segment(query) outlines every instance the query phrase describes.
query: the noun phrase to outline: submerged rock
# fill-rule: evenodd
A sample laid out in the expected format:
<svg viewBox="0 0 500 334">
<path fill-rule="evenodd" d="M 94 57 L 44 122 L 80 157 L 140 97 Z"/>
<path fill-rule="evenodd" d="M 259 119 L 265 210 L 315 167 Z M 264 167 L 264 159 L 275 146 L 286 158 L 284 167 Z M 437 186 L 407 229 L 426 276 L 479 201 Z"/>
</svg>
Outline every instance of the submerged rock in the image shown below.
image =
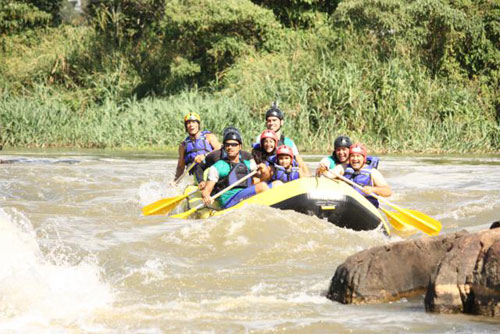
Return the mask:
<svg viewBox="0 0 500 334">
<path fill-rule="evenodd" d="M 499 304 L 500 296 L 500 228 L 472 234 L 464 231 L 437 237 L 427 237 L 415 240 L 404 241 L 363 251 L 350 257 L 338 267 L 332 279 L 327 297 L 338 302 L 355 304 L 388 302 L 402 298 L 425 294 L 426 310 L 434 312 L 444 312 L 448 313 L 461 312 L 494 316 L 500 316 Z"/>
</svg>

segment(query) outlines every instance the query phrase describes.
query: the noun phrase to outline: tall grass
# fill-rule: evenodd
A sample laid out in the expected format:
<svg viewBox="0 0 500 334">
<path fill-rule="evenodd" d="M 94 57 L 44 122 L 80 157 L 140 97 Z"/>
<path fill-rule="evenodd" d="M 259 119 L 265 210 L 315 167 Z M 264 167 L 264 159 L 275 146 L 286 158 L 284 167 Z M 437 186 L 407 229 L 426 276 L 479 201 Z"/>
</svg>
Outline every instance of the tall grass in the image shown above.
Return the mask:
<svg viewBox="0 0 500 334">
<path fill-rule="evenodd" d="M 305 96 L 292 108 L 287 104 L 281 105 L 287 115 L 283 132 L 295 140 L 301 150 L 323 152 L 331 151 L 334 138 L 340 134 L 348 134 L 354 139 L 367 143 L 371 151 L 386 152 L 484 152 L 499 151 L 492 138 L 498 143 L 498 127 L 482 113 L 470 108 L 476 104 L 476 97 L 465 91 L 448 89 L 430 84 L 425 90 L 424 95 L 398 87 L 392 83 L 378 91 L 382 96 L 377 107 L 371 105 L 373 97 L 366 94 L 353 94 L 349 85 L 340 91 L 332 90 L 329 96 L 332 108 L 323 110 L 310 104 Z M 35 97 L 3 97 L 0 102 L 3 145 L 44 147 L 58 146 L 109 148 L 172 149 L 176 147 L 185 136 L 182 120 L 183 115 L 193 110 L 202 116 L 202 127 L 220 135 L 225 127 L 232 125 L 241 129 L 246 147 L 249 148 L 255 136 L 264 129 L 263 116 L 248 106 L 242 98 L 236 95 L 232 97 L 205 93 L 193 89 L 169 98 L 147 98 L 140 100 L 128 99 L 121 103 L 110 100 L 88 106 L 84 112 L 75 111 L 65 102 L 46 95 Z M 384 67 L 386 72 L 380 73 L 379 79 L 383 82 L 392 78 L 390 69 Z M 322 112 L 335 110 L 343 106 L 350 107 L 325 116 Z M 393 71 L 402 70 L 393 63 Z M 438 108 L 442 113 L 433 112 L 431 108 Z M 267 105 L 257 111 L 265 112 Z"/>
<path fill-rule="evenodd" d="M 73 111 L 65 102 L 46 95 L 31 97 L 3 97 L 0 101 L 0 122 L 3 126 L 2 136 L 5 145 L 45 147 L 54 146 L 136 148 L 174 148 L 185 138 L 183 115 L 194 110 L 202 116 L 202 127 L 220 134 L 226 126 L 233 125 L 239 127 L 242 131 L 246 144 L 250 145 L 252 140 L 262 127 L 264 123 L 253 118 L 253 114 L 236 98 L 215 97 L 192 90 L 170 98 L 146 98 L 139 101 L 130 98 L 119 104 L 112 100 L 107 100 L 100 104 L 89 105 L 84 112 Z"/>
</svg>

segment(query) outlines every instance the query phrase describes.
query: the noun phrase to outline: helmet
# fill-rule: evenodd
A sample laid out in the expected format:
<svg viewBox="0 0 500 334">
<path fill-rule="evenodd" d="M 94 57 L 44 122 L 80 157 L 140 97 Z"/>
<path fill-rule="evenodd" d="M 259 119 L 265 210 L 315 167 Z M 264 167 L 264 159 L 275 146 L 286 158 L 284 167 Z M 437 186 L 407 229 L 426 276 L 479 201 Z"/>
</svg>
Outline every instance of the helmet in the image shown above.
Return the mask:
<svg viewBox="0 0 500 334">
<path fill-rule="evenodd" d="M 261 134 L 260 138 L 260 142 L 262 145 L 262 141 L 266 138 L 270 138 L 274 140 L 277 145 L 278 139 L 278 138 L 276 134 L 273 130 L 264 130 Z"/>
<path fill-rule="evenodd" d="M 233 132 L 237 133 L 241 135 L 239 130 L 235 127 L 231 126 L 229 126 L 225 128 L 223 132 L 223 137 L 225 137 L 227 133 L 232 132 Z"/>
<path fill-rule="evenodd" d="M 336 149 L 340 147 L 347 147 L 347 148 L 351 147 L 352 143 L 349 137 L 347 136 L 340 136 L 336 138 L 334 142 L 334 149 Z"/>
<path fill-rule="evenodd" d="M 266 120 L 270 117 L 276 117 L 281 120 L 285 119 L 284 118 L 284 115 L 282 111 L 278 108 L 278 105 L 276 101 L 274 102 L 273 102 L 270 109 L 266 111 L 266 117 L 265 115 Z"/>
<path fill-rule="evenodd" d="M 201 119 L 199 115 L 200 114 L 198 114 L 194 112 L 188 112 L 184 117 L 184 123 L 188 122 L 189 121 L 198 121 L 196 122 L 201 123 Z"/>
<path fill-rule="evenodd" d="M 289 155 L 293 160 L 294 156 L 291 148 L 285 145 L 282 145 L 278 147 L 276 152 L 276 156 L 283 155 Z"/>
<path fill-rule="evenodd" d="M 349 151 L 349 155 L 350 155 L 355 153 L 363 155 L 364 159 L 364 162 L 366 162 L 367 153 L 366 149 L 364 145 L 360 143 L 356 143 L 352 145 L 351 144 Z"/>
<path fill-rule="evenodd" d="M 223 138 L 223 143 L 224 143 L 229 140 L 235 140 L 239 142 L 239 144 L 242 144 L 241 134 L 240 136 L 239 132 L 230 131 L 226 133 Z"/>
</svg>

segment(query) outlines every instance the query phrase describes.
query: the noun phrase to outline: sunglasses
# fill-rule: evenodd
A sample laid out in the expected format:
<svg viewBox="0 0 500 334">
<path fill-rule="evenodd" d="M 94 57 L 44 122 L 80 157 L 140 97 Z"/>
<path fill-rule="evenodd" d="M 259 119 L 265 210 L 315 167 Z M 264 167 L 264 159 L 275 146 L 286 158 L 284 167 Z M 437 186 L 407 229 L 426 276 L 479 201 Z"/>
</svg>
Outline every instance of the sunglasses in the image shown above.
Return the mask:
<svg viewBox="0 0 500 334">
<path fill-rule="evenodd" d="M 237 147 L 239 144 L 240 143 L 224 143 L 224 147 Z"/>
</svg>

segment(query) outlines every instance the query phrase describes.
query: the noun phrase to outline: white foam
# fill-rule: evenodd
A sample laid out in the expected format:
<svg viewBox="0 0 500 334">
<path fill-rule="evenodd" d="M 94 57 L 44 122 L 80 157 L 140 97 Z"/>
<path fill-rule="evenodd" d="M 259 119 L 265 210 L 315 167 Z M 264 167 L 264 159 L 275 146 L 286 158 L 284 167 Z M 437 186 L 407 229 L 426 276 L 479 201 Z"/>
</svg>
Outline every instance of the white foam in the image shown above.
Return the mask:
<svg viewBox="0 0 500 334">
<path fill-rule="evenodd" d="M 98 309 L 104 308 L 112 302 L 112 293 L 108 285 L 100 281 L 100 269 L 97 265 L 87 262 L 82 262 L 76 265 L 49 262 L 42 253 L 37 243 L 36 235 L 28 219 L 14 210 L 10 216 L 2 208 L 0 210 L 0 332 L 16 329 L 19 333 L 31 332 L 35 328 L 48 328 L 53 321 L 68 323 L 84 318 Z"/>
</svg>

